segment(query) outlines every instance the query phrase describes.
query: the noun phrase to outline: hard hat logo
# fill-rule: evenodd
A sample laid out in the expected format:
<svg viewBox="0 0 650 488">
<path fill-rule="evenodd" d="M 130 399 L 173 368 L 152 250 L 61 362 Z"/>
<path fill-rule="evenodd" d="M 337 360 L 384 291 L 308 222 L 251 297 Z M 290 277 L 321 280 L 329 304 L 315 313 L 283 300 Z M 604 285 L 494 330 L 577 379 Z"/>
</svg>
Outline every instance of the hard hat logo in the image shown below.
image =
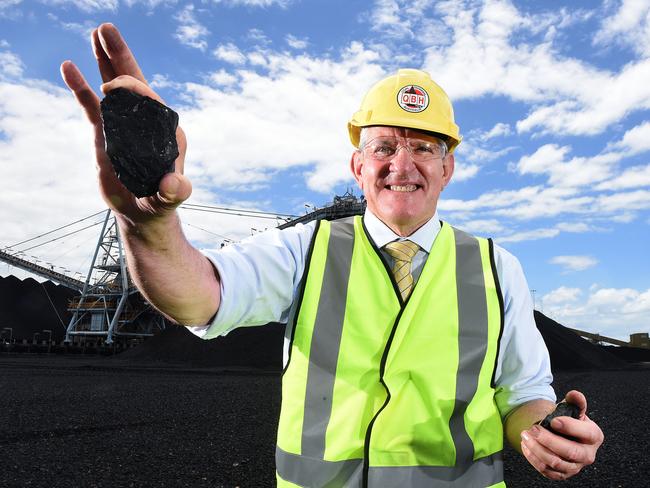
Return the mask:
<svg viewBox="0 0 650 488">
<path fill-rule="evenodd" d="M 400 107 L 404 110 L 411 113 L 418 113 L 423 111 L 429 106 L 429 97 L 427 92 L 422 87 L 415 85 L 407 85 L 400 89 L 397 96 L 397 100 Z"/>
</svg>

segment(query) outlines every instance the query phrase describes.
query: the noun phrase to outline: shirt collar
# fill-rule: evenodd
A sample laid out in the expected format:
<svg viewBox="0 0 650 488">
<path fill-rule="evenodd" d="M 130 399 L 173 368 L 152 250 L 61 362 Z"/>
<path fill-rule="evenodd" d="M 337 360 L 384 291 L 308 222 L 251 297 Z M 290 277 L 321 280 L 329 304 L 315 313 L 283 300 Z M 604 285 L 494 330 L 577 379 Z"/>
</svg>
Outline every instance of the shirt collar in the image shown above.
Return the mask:
<svg viewBox="0 0 650 488">
<path fill-rule="evenodd" d="M 384 246 L 388 243 L 397 240 L 409 240 L 416 243 L 421 248 L 428 253 L 432 247 L 433 243 L 439 232 L 440 228 L 440 220 L 439 222 L 437 211 L 431 219 L 409 236 L 405 238 L 401 237 L 396 234 L 367 208 L 364 215 L 364 223 L 367 230 L 375 244 L 380 248 Z"/>
</svg>

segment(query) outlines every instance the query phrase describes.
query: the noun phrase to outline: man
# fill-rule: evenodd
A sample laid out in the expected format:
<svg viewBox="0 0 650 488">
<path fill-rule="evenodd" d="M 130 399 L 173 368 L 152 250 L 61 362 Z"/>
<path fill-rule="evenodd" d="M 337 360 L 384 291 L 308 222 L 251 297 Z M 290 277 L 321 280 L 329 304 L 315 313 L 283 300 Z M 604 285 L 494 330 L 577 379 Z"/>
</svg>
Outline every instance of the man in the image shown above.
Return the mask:
<svg viewBox="0 0 650 488">
<path fill-rule="evenodd" d="M 349 124 L 350 139 L 358 149 L 352 154 L 351 169 L 368 202 L 365 216 L 276 230 L 204 255 L 192 247 L 183 235 L 175 208 L 191 195 L 191 184 L 182 174 L 186 144 L 182 129 L 178 129 L 179 156 L 175 172 L 162 178 L 157 196 L 137 199 L 120 184 L 105 153 L 98 99 L 76 67 L 68 60 L 61 65 L 62 75 L 94 126 L 100 191 L 119 221 L 132 277 L 148 300 L 169 317 L 207 339 L 224 334 L 236 326 L 257 325 L 272 321 L 288 322 L 283 393 L 276 457 L 278 486 L 504 486 L 501 456 L 503 436 L 542 474 L 551 479 L 567 479 L 592 462 L 603 439 L 601 429 L 586 416 L 586 398 L 574 390 L 565 399 L 580 406 L 580 420 L 563 417 L 551 425 L 571 440 L 534 425 L 554 409 L 548 354 L 534 325 L 528 288 L 517 260 L 488 240 L 475 238 L 438 220 L 436 208 L 439 195 L 454 174 L 454 149 L 461 141 L 448 97 L 424 72 L 404 69 L 373 86 Z M 131 52 L 115 27 L 105 23 L 91 34 L 105 93 L 119 86 L 161 100 L 148 86 Z"/>
</svg>

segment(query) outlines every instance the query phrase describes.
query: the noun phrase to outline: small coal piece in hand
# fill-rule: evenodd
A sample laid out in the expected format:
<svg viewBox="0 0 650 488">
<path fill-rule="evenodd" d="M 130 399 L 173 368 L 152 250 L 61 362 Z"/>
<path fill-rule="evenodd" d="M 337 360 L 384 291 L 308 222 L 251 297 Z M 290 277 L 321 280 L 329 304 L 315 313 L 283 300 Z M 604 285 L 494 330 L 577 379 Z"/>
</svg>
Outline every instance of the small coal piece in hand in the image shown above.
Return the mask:
<svg viewBox="0 0 650 488">
<path fill-rule="evenodd" d="M 107 153 L 119 179 L 126 188 L 138 198 L 156 194 L 161 178 L 166 174 L 174 171 L 174 163 L 179 154 L 176 138 L 176 131 L 178 124 L 178 114 L 159 102 L 149 97 L 140 95 L 123 88 L 118 88 L 109 92 L 101 102 L 101 109 Z"/>
<path fill-rule="evenodd" d="M 573 404 L 565 401 L 558 403 L 555 410 L 538 423 L 543 427 L 557 435 L 567 438 L 571 438 L 570 437 L 556 431 L 551 428 L 551 421 L 555 418 L 561 416 L 566 416 L 574 418 L 579 419 L 580 412 L 580 408 Z"/>
</svg>

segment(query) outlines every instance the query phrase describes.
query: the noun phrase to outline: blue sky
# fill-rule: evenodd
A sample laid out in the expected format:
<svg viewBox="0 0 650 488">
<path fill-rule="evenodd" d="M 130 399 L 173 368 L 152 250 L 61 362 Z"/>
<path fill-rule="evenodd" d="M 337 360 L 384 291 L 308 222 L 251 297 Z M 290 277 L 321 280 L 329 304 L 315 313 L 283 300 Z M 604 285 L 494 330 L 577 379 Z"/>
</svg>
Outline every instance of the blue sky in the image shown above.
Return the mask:
<svg viewBox="0 0 650 488">
<path fill-rule="evenodd" d="M 235 206 L 295 214 L 304 213 L 306 204 L 321 206 L 354 185 L 347 167 L 352 148 L 347 138 L 346 123 L 370 85 L 401 66 L 426 69 L 450 95 L 464 139 L 457 151 L 457 171 L 438 205 L 441 218 L 477 234 L 492 237 L 521 260 L 538 308 L 566 325 L 625 339 L 632 332 L 650 332 L 650 160 L 650 1 L 441 1 L 173 0 L 0 0 L 0 151 L 4 180 L 0 194 L 1 246 L 7 246 L 93 213 L 104 207 L 96 192 L 90 129 L 59 77 L 58 66 L 65 58 L 75 61 L 96 89 L 100 83 L 88 41 L 90 29 L 102 22 L 113 22 L 121 30 L 154 89 L 178 112 L 188 137 L 187 172 L 195 187 L 190 203 Z M 239 240 L 270 222 L 183 211 L 186 233 L 198 247 L 215 245 L 213 232 Z M 26 253 L 71 271 L 86 272 L 98 231 L 95 227 Z M 21 275 L 17 270 L 0 264 L 0 273 Z"/>
</svg>

